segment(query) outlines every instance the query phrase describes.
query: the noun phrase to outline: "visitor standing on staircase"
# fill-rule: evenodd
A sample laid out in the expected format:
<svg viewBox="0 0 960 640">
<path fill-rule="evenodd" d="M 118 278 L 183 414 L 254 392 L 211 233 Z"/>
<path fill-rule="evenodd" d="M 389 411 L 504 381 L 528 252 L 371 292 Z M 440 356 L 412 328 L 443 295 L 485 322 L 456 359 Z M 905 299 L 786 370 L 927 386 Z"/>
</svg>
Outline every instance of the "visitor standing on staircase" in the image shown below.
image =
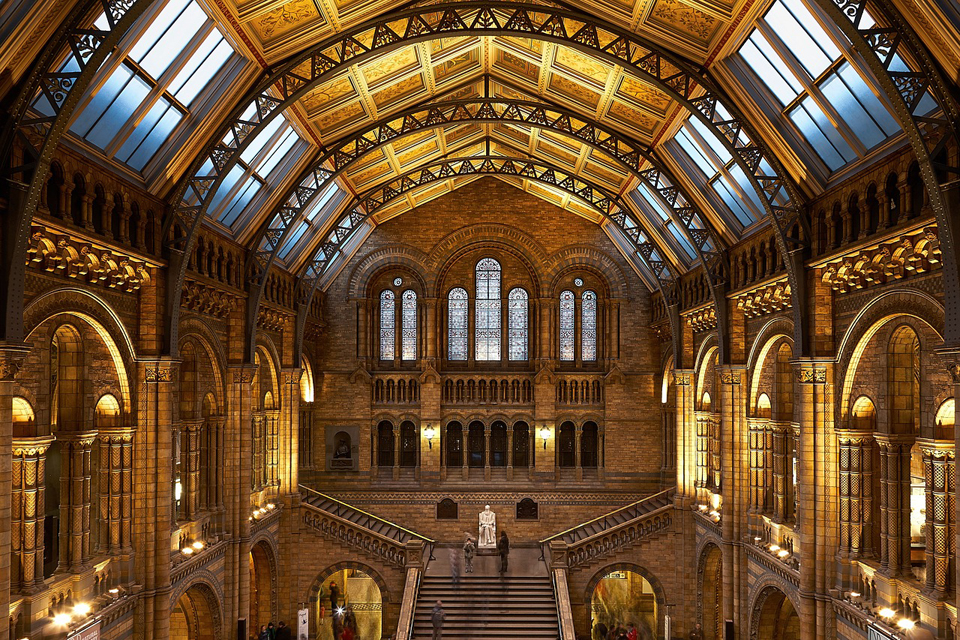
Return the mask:
<svg viewBox="0 0 960 640">
<path fill-rule="evenodd" d="M 441 600 L 437 600 L 431 613 L 431 620 L 433 628 L 433 640 L 440 640 L 442 637 L 442 631 L 445 615 Z"/>
<path fill-rule="evenodd" d="M 454 587 L 459 587 L 460 577 L 460 554 L 456 548 L 451 548 L 449 551 L 449 559 L 451 576 L 451 580 Z"/>
<path fill-rule="evenodd" d="M 476 554 L 476 545 L 469 534 L 466 534 L 465 542 L 463 546 L 463 552 L 465 568 L 465 573 L 473 573 L 473 560 Z"/>
<path fill-rule="evenodd" d="M 497 545 L 497 549 L 500 559 L 500 571 L 501 575 L 506 574 L 508 567 L 509 541 L 505 530 L 501 530 L 501 534 Z"/>
</svg>

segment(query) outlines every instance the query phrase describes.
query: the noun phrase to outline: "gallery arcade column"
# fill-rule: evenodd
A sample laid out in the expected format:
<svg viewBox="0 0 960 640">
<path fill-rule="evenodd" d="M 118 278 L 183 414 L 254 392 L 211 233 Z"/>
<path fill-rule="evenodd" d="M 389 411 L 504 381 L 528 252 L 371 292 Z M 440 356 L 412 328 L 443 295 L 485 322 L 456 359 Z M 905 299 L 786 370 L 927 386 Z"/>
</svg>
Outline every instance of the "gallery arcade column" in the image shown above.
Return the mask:
<svg viewBox="0 0 960 640">
<path fill-rule="evenodd" d="M 839 575 L 840 581 L 838 586 L 843 589 L 853 589 L 855 575 L 853 563 L 862 556 L 871 537 L 872 499 L 872 431 L 860 431 L 838 430 L 839 451 L 839 488 L 840 544 L 838 554 Z"/>
<path fill-rule="evenodd" d="M 695 390 L 693 383 L 694 370 L 673 370 L 673 381 L 675 389 L 676 451 L 677 484 L 678 496 L 692 506 L 696 497 L 697 483 L 696 420 L 694 400 Z"/>
<path fill-rule="evenodd" d="M 45 503 L 45 458 L 47 450 L 54 440 L 52 435 L 26 438 L 13 438 L 12 478 L 12 527 L 11 548 L 13 555 L 13 565 L 11 571 L 11 592 L 32 593 L 43 589 L 44 523 Z"/>
<path fill-rule="evenodd" d="M 291 495 L 299 492 L 298 470 L 299 466 L 299 452 L 300 380 L 304 371 L 298 367 L 291 367 L 282 369 L 281 409 L 279 413 L 278 436 L 278 469 L 279 493 L 280 497 Z"/>
<path fill-rule="evenodd" d="M 258 368 L 253 365 L 240 365 L 230 367 L 228 372 L 231 382 L 228 386 L 227 416 L 225 433 L 224 488 L 226 514 L 225 519 L 230 545 L 225 555 L 224 566 L 225 619 L 230 628 L 246 627 L 249 616 L 250 591 L 249 568 L 250 538 L 250 492 L 252 472 L 253 381 Z"/>
<path fill-rule="evenodd" d="M 101 428 L 98 435 L 99 444 L 98 483 L 98 504 L 97 517 L 100 522 L 97 551 L 115 556 L 131 553 L 132 547 L 132 530 L 133 442 L 135 430 L 130 427 Z"/>
<path fill-rule="evenodd" d="M 142 391 L 143 396 L 138 404 L 137 427 L 134 439 L 134 531 L 136 537 L 134 571 L 137 583 L 144 586 L 137 604 L 138 617 L 143 620 L 143 640 L 164 640 L 170 636 L 170 597 L 171 593 L 170 550 L 172 529 L 173 481 L 171 461 L 174 457 L 173 440 L 177 363 L 169 359 L 142 360 L 138 364 L 138 386 Z"/>
<path fill-rule="evenodd" d="M 925 485 L 925 505 L 926 509 L 925 522 L 925 559 L 926 571 L 925 590 L 936 598 L 941 598 L 949 591 L 952 584 L 952 577 L 949 572 L 953 551 L 951 547 L 954 526 L 954 517 L 951 511 L 955 497 L 955 457 L 953 441 L 924 439 L 918 442 L 923 458 Z"/>
<path fill-rule="evenodd" d="M 97 436 L 97 432 L 82 432 L 78 433 L 62 432 L 57 435 L 61 448 L 62 471 L 61 476 L 61 495 L 60 568 L 77 574 L 86 568 L 92 556 L 90 537 L 92 450 L 93 443 Z"/>
<path fill-rule="evenodd" d="M 880 449 L 880 510 L 881 516 L 880 537 L 881 543 L 880 556 L 881 572 L 890 576 L 897 576 L 902 572 L 909 575 L 910 569 L 910 545 L 909 514 L 911 449 L 916 437 L 911 435 L 877 434 L 876 439 Z"/>
<path fill-rule="evenodd" d="M 23 344 L 0 343 L 0 540 L 10 540 L 12 517 L 12 497 L 13 405 L 13 398 L 15 394 L 14 380 L 28 352 L 27 346 Z M 7 611 L 10 600 L 11 561 L 12 557 L 9 547 L 0 549 L 0 611 Z M 9 628 L 7 624 L 0 624 L 0 640 L 8 640 Z"/>
<path fill-rule="evenodd" d="M 719 432 L 720 456 L 715 458 L 714 470 L 719 466 L 722 517 L 721 524 L 723 571 L 723 581 L 725 593 L 739 595 L 723 599 L 724 618 L 735 621 L 736 628 L 743 630 L 750 623 L 740 615 L 747 613 L 745 606 L 741 613 L 741 582 L 747 578 L 741 575 L 741 567 L 745 566 L 741 541 L 744 534 L 744 520 L 746 516 L 746 506 L 743 502 L 748 484 L 745 479 L 748 467 L 746 412 L 745 369 L 739 365 L 725 365 L 718 368 L 721 387 L 721 420 L 715 427 Z"/>
</svg>

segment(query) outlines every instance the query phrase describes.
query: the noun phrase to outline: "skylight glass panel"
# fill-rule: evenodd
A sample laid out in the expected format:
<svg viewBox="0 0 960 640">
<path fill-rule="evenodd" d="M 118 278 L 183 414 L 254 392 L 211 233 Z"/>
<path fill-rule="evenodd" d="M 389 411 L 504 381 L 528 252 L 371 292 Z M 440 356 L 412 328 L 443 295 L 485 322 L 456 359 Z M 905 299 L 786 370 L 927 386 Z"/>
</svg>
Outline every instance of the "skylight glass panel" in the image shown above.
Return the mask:
<svg viewBox="0 0 960 640">
<path fill-rule="evenodd" d="M 672 223 L 667 226 L 670 233 L 681 247 L 689 259 L 694 259 L 696 252 L 693 246 L 687 239 L 684 233 L 674 224 Z"/>
<path fill-rule="evenodd" d="M 155 22 L 148 31 L 131 50 L 130 57 L 140 65 L 146 73 L 155 78 L 162 76 L 176 56 L 186 48 L 192 38 L 196 36 L 207 20 L 207 16 L 195 2 L 190 2 L 181 7 L 180 0 L 171 0 L 160 13 L 156 20 L 160 25 Z M 156 41 L 150 42 L 148 38 L 155 32 L 154 28 L 165 23 L 169 25 Z M 174 16 L 173 20 L 168 22 L 170 16 Z"/>
<path fill-rule="evenodd" d="M 250 176 L 234 198 L 231 200 L 230 205 L 226 208 L 220 218 L 226 225 L 231 226 L 235 223 L 244 209 L 257 194 L 260 190 L 262 183 L 257 178 Z"/>
<path fill-rule="evenodd" d="M 205 39 L 198 49 L 190 58 L 171 83 L 170 90 L 177 100 L 186 105 L 190 105 L 201 91 L 205 88 L 212 78 L 217 76 L 234 52 L 231 46 L 218 31 L 213 30 Z"/>
<path fill-rule="evenodd" d="M 304 235 L 304 234 L 310 226 L 308 222 L 302 220 L 299 225 L 293 233 L 289 234 L 289 237 L 285 241 L 284 245 L 279 252 L 280 259 L 285 260 L 293 249 Z"/>
<path fill-rule="evenodd" d="M 725 176 L 722 176 L 712 182 L 711 186 L 740 224 L 741 226 L 746 227 L 752 224 L 754 220 L 752 215 L 744 205 L 742 200 L 729 183 Z"/>
<path fill-rule="evenodd" d="M 658 195 L 655 195 L 645 182 L 641 182 L 638 188 L 638 190 L 646 201 L 660 217 L 663 222 L 668 221 L 670 218 L 669 214 L 664 204 Z"/>
<path fill-rule="evenodd" d="M 335 183 L 331 183 L 326 189 L 312 204 L 306 216 L 307 220 L 312 221 L 320 211 L 322 211 L 333 195 L 339 191 L 339 187 Z"/>
<path fill-rule="evenodd" d="M 764 18 L 811 76 L 815 79 L 840 56 L 840 51 L 807 8 L 798 0 L 781 0 L 774 4 Z"/>
<path fill-rule="evenodd" d="M 844 63 L 821 84 L 821 90 L 826 98 L 850 126 L 854 132 L 867 148 L 872 148 L 899 130 L 899 126 L 893 117 L 849 63 Z"/>
<path fill-rule="evenodd" d="M 116 154 L 116 158 L 138 170 L 142 170 L 147 162 L 151 159 L 181 120 L 183 115 L 181 111 L 166 99 L 162 98 L 153 106 L 145 117 L 135 128 Z"/>
<path fill-rule="evenodd" d="M 856 158 L 856 154 L 837 129 L 829 120 L 824 112 L 814 101 L 807 97 L 788 113 L 790 118 L 830 170 L 834 171 Z"/>
<path fill-rule="evenodd" d="M 293 129 L 287 125 L 286 130 L 283 134 L 280 140 L 269 152 L 261 163 L 257 168 L 259 173 L 266 175 L 272 172 L 275 167 L 285 158 L 292 148 L 300 139 Z"/>
<path fill-rule="evenodd" d="M 767 39 L 756 29 L 741 49 L 740 53 L 755 72 L 764 82 L 783 106 L 787 105 L 803 91 L 803 87 L 773 48 Z"/>
<path fill-rule="evenodd" d="M 693 115 L 687 120 L 687 124 L 693 127 L 714 154 L 719 158 L 721 162 L 725 163 L 733 158 L 724 143 L 715 132 Z"/>
<path fill-rule="evenodd" d="M 716 169 L 712 161 L 707 158 L 702 149 L 691 137 L 687 130 L 687 126 L 685 123 L 678 132 L 675 139 L 693 162 L 705 175 L 712 175 Z"/>
<path fill-rule="evenodd" d="M 240 158 L 243 162 L 252 163 L 257 156 L 271 140 L 275 133 L 282 127 L 286 125 L 286 120 L 282 117 L 278 116 L 262 127 L 254 136 L 247 147 L 241 154 Z"/>
</svg>

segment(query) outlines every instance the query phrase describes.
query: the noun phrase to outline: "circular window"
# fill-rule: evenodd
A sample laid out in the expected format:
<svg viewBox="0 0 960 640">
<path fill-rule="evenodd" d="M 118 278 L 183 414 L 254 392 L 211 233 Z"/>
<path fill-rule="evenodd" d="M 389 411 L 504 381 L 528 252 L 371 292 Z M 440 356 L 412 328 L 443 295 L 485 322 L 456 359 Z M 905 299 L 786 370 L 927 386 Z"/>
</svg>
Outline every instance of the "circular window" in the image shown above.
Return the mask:
<svg viewBox="0 0 960 640">
<path fill-rule="evenodd" d="M 582 286 L 583 286 L 583 280 L 580 278 L 576 278 L 574 281 L 575 286 L 579 287 Z"/>
<path fill-rule="evenodd" d="M 394 286 L 398 286 L 402 285 L 403 281 L 401 277 L 396 277 L 393 281 Z"/>
</svg>

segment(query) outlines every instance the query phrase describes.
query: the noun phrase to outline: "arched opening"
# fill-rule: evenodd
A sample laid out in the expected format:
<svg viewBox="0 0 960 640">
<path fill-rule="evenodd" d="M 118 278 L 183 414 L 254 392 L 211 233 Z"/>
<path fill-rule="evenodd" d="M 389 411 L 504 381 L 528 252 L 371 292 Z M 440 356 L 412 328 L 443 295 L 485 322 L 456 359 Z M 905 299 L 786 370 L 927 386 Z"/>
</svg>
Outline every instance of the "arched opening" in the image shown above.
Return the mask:
<svg viewBox="0 0 960 640">
<path fill-rule="evenodd" d="M 392 467 L 394 464 L 395 445 L 393 431 L 393 425 L 388 421 L 382 421 L 378 424 L 377 433 L 378 456 L 377 461 L 379 467 Z"/>
<path fill-rule="evenodd" d="M 333 460 L 352 460 L 352 439 L 349 433 L 345 431 L 338 431 L 334 437 L 334 447 Z"/>
<path fill-rule="evenodd" d="M 400 435 L 401 439 L 400 462 L 401 467 L 411 468 L 416 467 L 418 463 L 419 447 L 419 429 L 412 421 L 405 421 L 401 424 Z"/>
<path fill-rule="evenodd" d="M 253 546 L 249 555 L 250 595 L 250 621 L 249 628 L 252 634 L 259 631 L 261 626 L 275 620 L 274 585 L 275 578 L 271 561 L 271 552 L 264 541 Z"/>
<path fill-rule="evenodd" d="M 701 411 L 710 411 L 712 407 L 712 399 L 709 392 L 704 392 L 702 396 L 701 403 Z"/>
<path fill-rule="evenodd" d="M 700 579 L 701 579 L 700 591 L 701 600 L 699 610 L 699 621 L 701 625 L 704 640 L 719 640 L 723 637 L 722 632 L 722 626 L 723 618 L 722 613 L 723 603 L 722 580 L 722 556 L 719 548 L 711 544 L 701 559 Z"/>
<path fill-rule="evenodd" d="M 557 444 L 557 465 L 561 468 L 575 468 L 576 456 L 575 427 L 573 423 L 568 421 L 561 424 L 558 431 Z"/>
<path fill-rule="evenodd" d="M 468 436 L 469 454 L 468 466 L 472 468 L 482 468 L 485 464 L 485 440 L 484 425 L 478 421 L 474 421 L 469 426 Z"/>
<path fill-rule="evenodd" d="M 789 598 L 781 590 L 768 586 L 760 596 L 754 612 L 756 619 L 753 623 L 757 633 L 754 637 L 766 640 L 799 640 L 800 636 L 799 623 L 799 617 Z"/>
<path fill-rule="evenodd" d="M 334 640 L 340 638 L 344 629 L 349 628 L 353 630 L 355 638 L 382 638 L 382 595 L 376 580 L 369 574 L 360 569 L 353 568 L 339 570 L 324 578 L 320 586 L 317 599 L 313 604 L 312 618 L 315 624 L 311 627 L 318 630 L 315 636 L 318 640 Z"/>
<path fill-rule="evenodd" d="M 219 612 L 211 594 L 205 586 L 194 585 L 179 597 L 170 615 L 170 640 L 218 640 Z"/>
<path fill-rule="evenodd" d="M 17 396 L 13 398 L 12 415 L 15 436 L 26 436 L 31 435 L 35 424 L 35 414 L 32 405 L 25 398 Z"/>
<path fill-rule="evenodd" d="M 116 397 L 111 394 L 104 394 L 98 401 L 95 408 L 95 424 L 97 428 L 113 426 L 118 426 L 121 412 L 120 404 Z"/>
<path fill-rule="evenodd" d="M 581 466 L 584 468 L 597 468 L 598 464 L 598 448 L 599 440 L 598 425 L 592 421 L 588 421 L 583 425 L 581 437 Z"/>
<path fill-rule="evenodd" d="M 942 402 L 937 411 L 935 419 L 935 425 L 939 428 L 946 428 L 955 426 L 955 399 L 951 397 Z"/>
<path fill-rule="evenodd" d="M 528 423 L 520 421 L 514 424 L 513 431 L 513 466 L 516 468 L 528 467 L 530 463 L 530 433 Z"/>
<path fill-rule="evenodd" d="M 463 459 L 462 425 L 458 422 L 451 422 L 446 427 L 444 447 L 445 459 L 446 466 L 451 468 L 462 467 Z"/>
<path fill-rule="evenodd" d="M 756 411 L 756 416 L 760 418 L 771 418 L 771 402 L 769 396 L 765 393 L 761 393 L 757 400 Z"/>
<path fill-rule="evenodd" d="M 501 421 L 496 421 L 491 425 L 490 446 L 490 451 L 491 459 L 490 463 L 492 467 L 505 467 L 507 463 L 507 428 L 505 423 Z"/>
<path fill-rule="evenodd" d="M 643 640 L 654 640 L 657 636 L 659 614 L 656 596 L 652 585 L 639 573 L 626 569 L 612 571 L 601 578 L 594 588 L 591 599 L 591 637 L 596 640 L 605 640 L 610 637 L 617 638 L 621 637 L 621 631 L 629 634 L 631 626 L 637 629 L 637 637 Z"/>
<path fill-rule="evenodd" d="M 315 391 L 313 371 L 309 361 L 305 356 L 301 356 L 301 368 L 303 372 L 300 378 L 301 403 L 314 403 Z"/>
</svg>

